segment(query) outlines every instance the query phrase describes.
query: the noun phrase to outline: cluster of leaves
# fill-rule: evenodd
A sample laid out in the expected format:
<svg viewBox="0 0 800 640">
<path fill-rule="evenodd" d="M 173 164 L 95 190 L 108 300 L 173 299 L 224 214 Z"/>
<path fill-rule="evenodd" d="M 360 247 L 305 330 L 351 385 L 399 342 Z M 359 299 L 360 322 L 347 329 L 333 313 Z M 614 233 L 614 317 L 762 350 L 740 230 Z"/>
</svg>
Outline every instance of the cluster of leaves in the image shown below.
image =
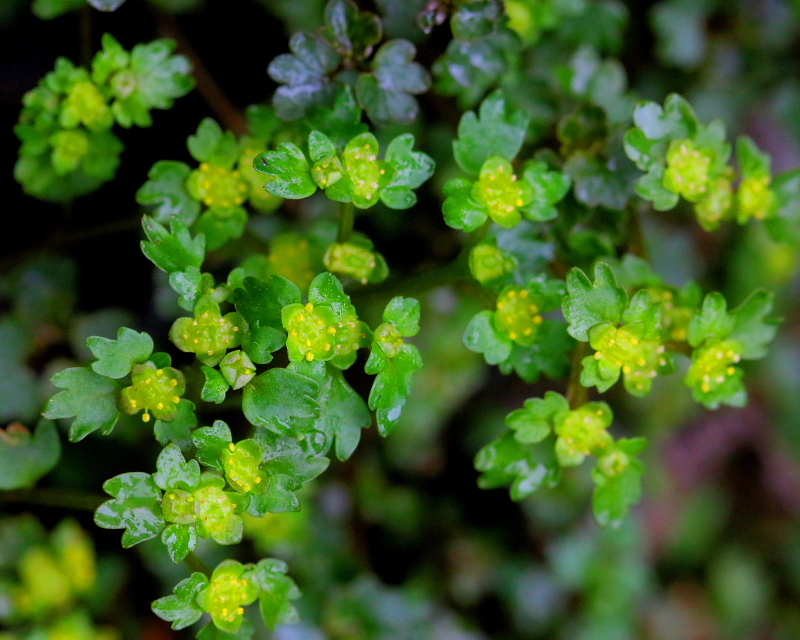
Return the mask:
<svg viewBox="0 0 800 640">
<path fill-rule="evenodd" d="M 479 450 L 474 464 L 482 474 L 477 482 L 483 488 L 495 488 L 510 485 L 510 495 L 515 500 L 521 500 L 542 487 L 553 487 L 559 482 L 564 469 L 581 465 L 590 454 L 597 459 L 591 473 L 594 484 L 593 509 L 597 522 L 603 526 L 619 526 L 627 516 L 629 510 L 640 498 L 643 466 L 636 456 L 646 447 L 646 439 L 615 439 L 607 432 L 613 421 L 612 411 L 605 402 L 591 402 L 572 408 L 564 396 L 551 391 L 542 398 L 525 400 L 524 408 L 513 411 L 504 419 L 509 431 Z"/>
<path fill-rule="evenodd" d="M 23 98 L 24 107 L 14 131 L 21 142 L 19 159 L 15 168 L 15 176 L 28 194 L 45 200 L 66 201 L 92 191 L 115 176 L 123 144 L 111 130 L 115 123 L 127 128 L 134 125 L 148 127 L 153 123 L 149 112 L 154 108 L 168 109 L 175 99 L 184 95 L 193 87 L 188 59 L 174 54 L 175 42 L 160 39 L 147 44 L 138 44 L 129 53 L 108 33 L 102 39 L 103 48 L 95 56 L 89 69 L 77 67 L 66 58 L 58 58 L 54 70 Z"/>
<path fill-rule="evenodd" d="M 205 238 L 205 247 L 212 250 L 222 247 L 228 240 L 241 237 L 248 219 L 248 213 L 243 205 L 248 202 L 259 212 L 273 212 L 283 200 L 263 191 L 263 178 L 253 169 L 253 159 L 265 149 L 279 123 L 268 108 L 253 107 L 248 110 L 249 134 L 238 139 L 230 132 L 223 131 L 213 119 L 206 118 L 199 125 L 196 134 L 188 138 L 187 145 L 190 154 L 200 164 L 196 169 L 181 161 L 162 160 L 155 163 L 149 172 L 147 182 L 137 191 L 137 202 L 151 208 L 151 215 L 145 223 L 145 230 L 151 240 L 163 234 L 163 224 L 167 222 L 178 223 L 180 229 L 191 229 Z M 184 259 L 186 266 L 198 266 L 196 258 L 190 262 Z M 196 249 L 192 252 L 202 260 L 201 251 Z M 196 239 L 194 247 L 201 246 Z"/>
<path fill-rule="evenodd" d="M 302 31 L 293 35 L 289 44 L 291 52 L 277 57 L 269 64 L 268 73 L 280 85 L 273 96 L 273 105 L 277 114 L 285 120 L 295 120 L 308 114 L 312 109 L 331 106 L 339 92 L 345 89 L 352 90 L 360 106 L 376 124 L 407 123 L 416 119 L 419 109 L 415 96 L 428 90 L 430 83 L 429 73 L 414 60 L 416 48 L 409 40 L 392 38 L 379 45 L 383 38 L 382 22 L 375 14 L 360 11 L 352 0 L 331 0 L 325 7 L 323 27 L 316 33 Z"/>
<path fill-rule="evenodd" d="M 628 155 L 645 174 L 639 178 L 636 187 L 637 194 L 652 202 L 656 210 L 669 210 L 677 205 L 681 197 L 693 204 L 698 221 L 707 232 L 717 229 L 722 221 L 734 219 L 742 225 L 751 219 L 768 221 L 768 228 L 777 241 L 795 240 L 797 233 L 791 229 L 791 222 L 796 222 L 797 194 L 797 171 L 793 170 L 774 179 L 771 173 L 769 156 L 758 149 L 750 138 L 742 136 L 736 142 L 738 176 L 730 164 L 731 145 L 725 141 L 725 128 L 720 120 L 706 125 L 699 122 L 690 104 L 678 94 L 671 94 L 662 106 L 648 100 L 637 105 L 633 113 L 635 126 L 625 134 L 625 148 Z"/>
<path fill-rule="evenodd" d="M 0 526 L 0 539 L 4 544 L 3 555 L 0 561 L 0 597 L 4 604 L 0 612 L 0 621 L 8 631 L 4 631 L 4 637 L 13 638 L 31 637 L 35 629 L 54 637 L 79 638 L 100 638 L 111 640 L 118 635 L 113 628 L 95 626 L 90 613 L 90 605 L 98 590 L 105 587 L 99 572 L 91 540 L 85 531 L 73 520 L 62 520 L 49 535 L 43 529 L 40 523 L 32 517 L 7 518 Z"/>
<path fill-rule="evenodd" d="M 244 616 L 244 607 L 258 600 L 260 614 L 267 627 L 272 630 L 279 624 L 295 622 L 300 620 L 291 602 L 300 597 L 299 591 L 291 578 L 285 575 L 287 571 L 287 564 L 277 559 L 264 559 L 255 564 L 242 564 L 234 560 L 226 560 L 217 565 L 210 577 L 198 572 L 193 574 L 176 585 L 173 595 L 163 597 L 153 603 L 153 609 L 161 618 L 172 622 L 172 628 L 178 630 L 197 622 L 204 613 L 209 613 L 213 620 L 197 634 L 200 640 L 229 636 L 248 637 L 252 635 L 254 627 Z"/>
<path fill-rule="evenodd" d="M 634 396 L 643 396 L 650 392 L 654 377 L 674 371 L 673 355 L 691 353 L 691 362 L 684 381 L 692 390 L 695 399 L 712 409 L 722 404 L 742 406 L 747 398 L 742 382 L 742 370 L 735 365 L 744 359 L 757 359 L 766 355 L 765 347 L 775 335 L 777 320 L 768 317 L 772 307 L 772 295 L 763 290 L 754 292 L 733 311 L 728 312 L 725 298 L 717 292 L 707 294 L 700 305 L 699 291 L 692 286 L 682 292 L 667 286 L 650 272 L 643 261 L 631 257 L 621 265 L 630 274 L 638 270 L 638 281 L 645 285 L 630 296 L 618 283 L 608 264 L 599 261 L 595 267 L 593 283 L 579 268 L 574 268 L 567 276 L 567 295 L 563 302 L 564 315 L 569 323 L 568 332 L 577 340 L 588 343 L 596 351 L 582 360 L 581 384 L 587 387 L 596 386 L 601 393 L 611 387 L 622 376 L 626 390 Z"/>
<path fill-rule="evenodd" d="M 256 158 L 255 168 L 270 178 L 266 185 L 267 192 L 283 198 L 300 199 L 313 195 L 319 187 L 332 200 L 343 203 L 351 203 L 359 209 L 368 209 L 379 201 L 393 209 L 408 209 L 418 202 L 414 190 L 432 176 L 435 166 L 432 159 L 424 153 L 413 150 L 414 138 L 413 134 L 403 134 L 391 141 L 382 160 L 378 159 L 380 147 L 373 133 L 362 133 L 350 139 L 340 151 L 326 134 L 316 130 L 309 133 L 307 146 L 308 156 L 292 142 L 281 142 L 274 151 L 267 151 Z"/>
<path fill-rule="evenodd" d="M 332 451 L 339 460 L 349 459 L 373 418 L 382 437 L 395 431 L 423 358 L 407 339 L 419 332 L 420 304 L 409 297 L 392 298 L 374 331 L 362 320 L 347 290 L 386 279 L 389 267 L 369 236 L 353 231 L 354 210 L 414 208 L 420 186 L 434 174 L 434 161 L 415 147 L 414 134 L 368 130 L 361 110 L 376 124 L 409 123 L 418 115 L 417 96 L 431 83 L 410 40 L 383 40 L 382 21 L 350 0 L 329 0 L 321 29 L 294 34 L 289 52 L 271 61 L 269 75 L 280 84 L 271 107 L 250 107 L 247 134 L 239 137 L 206 118 L 186 144 L 197 165 L 161 160 L 153 166 L 136 199 L 145 207 L 143 252 L 165 275 L 186 315 L 174 320 L 168 338 L 195 362 L 178 369 L 147 334 L 123 327 L 115 340 L 95 337 L 86 342 L 94 359 L 88 366 L 65 368 L 51 379 L 62 390 L 46 404 L 45 418 L 70 421 L 70 440 L 111 432 L 121 417 L 141 415 L 163 447 L 152 472 L 124 472 L 103 484 L 111 498 L 96 510 L 95 522 L 103 528 L 121 529 L 124 548 L 159 537 L 174 562 L 191 561 L 201 538 L 226 546 L 240 542 L 247 526 L 268 528 L 276 514 L 300 509 L 299 490 L 326 469 Z M 731 312 L 721 294 L 669 286 L 640 258 L 613 259 L 640 244 L 629 158 L 644 172 L 635 191 L 661 211 L 676 206 L 681 196 L 695 205 L 702 226 L 713 230 L 723 219 L 765 218 L 774 237 L 797 239 L 798 171 L 772 179 L 769 159 L 746 137 L 737 142 L 738 185 L 720 124 L 701 125 L 683 98 L 634 106 L 620 63 L 600 56 L 615 48 L 625 8 L 610 0 L 469 0 L 427 4 L 420 15 L 432 27 L 450 12 L 451 43 L 432 68 L 438 92 L 471 107 L 498 85 L 478 107 L 462 116 L 453 146 L 454 174 L 441 188 L 445 224 L 468 235 L 469 267 L 488 306 L 470 319 L 462 340 L 468 349 L 528 382 L 569 377 L 567 397 L 551 391 L 506 416 L 507 433 L 482 448 L 475 461 L 483 488 L 511 485 L 511 498 L 521 500 L 593 456 L 594 512 L 600 525 L 618 526 L 641 494 L 643 438 L 612 438 L 612 411 L 605 402 L 587 402 L 586 387 L 605 393 L 619 380 L 634 397 L 649 394 L 655 379 L 689 355 L 685 383 L 704 406 L 741 405 L 747 399 L 739 361 L 761 358 L 776 330 L 770 294 L 758 290 Z M 120 150 L 110 127 L 150 126 L 150 108 L 165 108 L 191 87 L 186 62 L 164 41 L 138 46 L 129 54 L 107 35 L 89 73 L 63 60 L 27 99 L 18 130 L 24 148 L 18 171 L 27 190 L 40 197 L 69 200 L 113 176 Z M 296 620 L 297 588 L 280 560 L 266 559 L 252 565 L 226 559 L 209 575 L 195 571 L 152 607 L 178 630 L 211 615 L 200 640 L 253 636 L 243 608 L 258 601 L 266 627 Z M 15 456 L 14 464 L 0 469 L 0 489 L 28 485 L 59 457 L 54 425 L 43 421 L 33 437 L 22 428 L 0 432 L 0 460 Z M 304 229 L 248 212 L 272 213 L 286 200 L 308 199 L 324 190 L 316 221 Z M 370 350 L 363 371 L 375 377 L 366 402 L 345 377 L 362 348 Z M 241 407 L 244 420 L 202 425 L 204 403 Z M 527 153 L 533 142 L 546 136 L 561 148 Z M 517 82 L 530 65 L 543 65 L 530 83 Z M 331 201 L 339 203 L 338 231 L 332 231 Z M 533 44 L 541 45 L 528 62 L 523 57 Z M 235 267 L 220 278 L 229 258 Z M 583 270 L 594 265 L 593 281 Z"/>
</svg>

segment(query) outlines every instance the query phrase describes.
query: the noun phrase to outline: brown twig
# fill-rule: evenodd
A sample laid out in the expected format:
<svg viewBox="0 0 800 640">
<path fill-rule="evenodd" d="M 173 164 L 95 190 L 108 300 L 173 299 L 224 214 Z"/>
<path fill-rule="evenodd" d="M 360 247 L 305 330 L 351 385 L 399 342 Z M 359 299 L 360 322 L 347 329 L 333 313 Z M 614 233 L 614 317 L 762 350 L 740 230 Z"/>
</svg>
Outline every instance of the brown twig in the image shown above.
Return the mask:
<svg viewBox="0 0 800 640">
<path fill-rule="evenodd" d="M 588 354 L 588 343 L 578 341 L 571 354 L 570 375 L 566 395 L 570 408 L 575 409 L 587 403 L 588 401 L 588 389 L 580 383 L 580 378 L 582 370 L 582 361 Z"/>
<path fill-rule="evenodd" d="M 177 51 L 189 58 L 192 64 L 192 74 L 196 82 L 196 88 L 217 118 L 228 129 L 239 137 L 247 132 L 247 121 L 242 111 L 236 107 L 210 73 L 184 34 L 177 21 L 173 16 L 159 12 L 154 12 L 158 30 L 162 35 L 174 39 L 177 43 Z"/>
</svg>

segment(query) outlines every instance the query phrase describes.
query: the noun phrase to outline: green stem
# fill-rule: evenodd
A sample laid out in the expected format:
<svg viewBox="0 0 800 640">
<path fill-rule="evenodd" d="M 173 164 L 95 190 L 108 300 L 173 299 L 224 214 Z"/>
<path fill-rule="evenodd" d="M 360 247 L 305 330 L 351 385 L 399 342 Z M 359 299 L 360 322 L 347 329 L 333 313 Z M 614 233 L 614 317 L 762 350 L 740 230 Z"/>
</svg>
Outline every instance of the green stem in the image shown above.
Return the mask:
<svg viewBox="0 0 800 640">
<path fill-rule="evenodd" d="M 212 571 L 211 570 L 199 556 L 192 551 L 190 551 L 184 560 L 184 564 L 188 567 L 191 572 L 198 572 L 203 574 L 210 579 Z"/>
<path fill-rule="evenodd" d="M 343 243 L 348 241 L 352 235 L 353 231 L 355 216 L 355 208 L 353 204 L 349 203 L 340 203 L 339 224 L 337 236 L 337 243 Z"/>
<path fill-rule="evenodd" d="M 581 384 L 580 379 L 582 368 L 582 361 L 589 353 L 589 347 L 588 343 L 582 342 L 578 342 L 574 348 L 571 355 L 571 367 L 566 396 L 571 409 L 575 409 L 587 403 L 589 398 L 588 393 L 588 389 Z"/>
<path fill-rule="evenodd" d="M 0 503 L 20 503 L 51 507 L 57 507 L 81 511 L 95 511 L 107 498 L 97 495 L 64 489 L 46 488 L 37 487 L 28 489 L 18 489 L 4 492 L 0 492 Z"/>
</svg>

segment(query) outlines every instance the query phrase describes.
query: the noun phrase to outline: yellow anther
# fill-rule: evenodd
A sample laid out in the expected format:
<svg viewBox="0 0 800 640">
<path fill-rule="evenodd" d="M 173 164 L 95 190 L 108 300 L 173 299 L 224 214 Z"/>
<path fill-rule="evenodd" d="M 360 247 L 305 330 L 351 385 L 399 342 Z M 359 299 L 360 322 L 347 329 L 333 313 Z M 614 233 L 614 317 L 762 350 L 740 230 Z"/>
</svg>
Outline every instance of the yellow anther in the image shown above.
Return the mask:
<svg viewBox="0 0 800 640">
<path fill-rule="evenodd" d="M 164 406 L 162 402 L 160 402 L 156 405 L 158 409 L 163 409 Z"/>
<path fill-rule="evenodd" d="M 174 387 L 177 386 L 178 382 L 176 379 L 172 379 L 170 382 L 170 386 Z"/>
<path fill-rule="evenodd" d="M 305 342 L 306 347 L 309 347 L 309 349 L 312 345 L 312 341 L 308 339 Z"/>
<path fill-rule="evenodd" d="M 594 355 L 595 359 L 599 360 L 603 358 L 602 354 L 600 352 L 596 352 Z"/>
<path fill-rule="evenodd" d="M 305 305 L 305 309 L 309 311 L 313 310 L 314 306 L 313 304 L 309 302 Z"/>
<path fill-rule="evenodd" d="M 229 443 L 228 447 L 231 452 L 232 452 L 236 450 L 236 447 L 234 443 Z"/>
<path fill-rule="evenodd" d="M 262 482 L 262 478 L 259 476 L 257 476 L 254 480 L 255 483 L 258 484 Z"/>
<path fill-rule="evenodd" d="M 150 414 L 147 412 L 145 412 L 142 417 L 143 422 L 145 422 L 146 423 L 150 421 Z"/>
<path fill-rule="evenodd" d="M 516 340 L 518 336 L 515 332 L 511 332 L 509 335 L 509 336 L 511 339 L 512 340 Z"/>
<path fill-rule="evenodd" d="M 534 324 L 538 325 L 541 324 L 542 324 L 543 320 L 542 316 L 536 315 L 533 319 Z"/>
<path fill-rule="evenodd" d="M 333 335 L 334 334 L 337 332 L 336 328 L 332 326 L 330 326 L 329 328 L 328 326 L 327 332 Z"/>
<path fill-rule="evenodd" d="M 726 371 L 728 375 L 732 375 L 735 373 L 735 369 L 733 366 L 729 366 L 726 370 Z"/>
<path fill-rule="evenodd" d="M 646 364 L 646 360 L 645 359 L 640 357 L 641 358 L 637 359 L 637 363 L 639 366 L 643 366 Z"/>
<path fill-rule="evenodd" d="M 314 355 L 313 353 L 309 352 L 306 355 L 307 362 L 308 361 L 313 361 L 315 356 Z"/>
<path fill-rule="evenodd" d="M 624 365 L 622 371 L 623 369 L 623 373 L 628 374 L 631 372 L 631 367 L 628 365 Z"/>
<path fill-rule="evenodd" d="M 180 401 L 180 397 L 176 395 L 172 397 L 172 402 L 176 404 L 178 404 Z"/>
</svg>

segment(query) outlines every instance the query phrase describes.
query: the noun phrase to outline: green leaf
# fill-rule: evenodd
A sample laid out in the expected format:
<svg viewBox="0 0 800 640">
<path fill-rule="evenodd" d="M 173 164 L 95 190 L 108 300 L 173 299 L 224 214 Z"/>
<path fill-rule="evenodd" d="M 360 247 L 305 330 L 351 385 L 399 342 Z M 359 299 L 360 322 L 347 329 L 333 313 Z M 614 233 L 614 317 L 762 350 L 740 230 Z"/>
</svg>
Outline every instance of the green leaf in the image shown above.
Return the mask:
<svg viewBox="0 0 800 640">
<path fill-rule="evenodd" d="M 412 374 L 422 366 L 422 360 L 418 350 L 413 345 L 403 344 L 399 353 L 396 357 L 388 358 L 385 366 L 377 375 L 371 389 L 368 401 L 369 406 L 375 413 L 379 434 L 385 437 L 391 433 L 396 425 L 411 389 Z"/>
<path fill-rule="evenodd" d="M 200 270 L 194 267 L 190 267 L 183 271 L 176 271 L 169 274 L 169 283 L 171 287 L 179 296 L 178 304 L 183 309 L 192 312 L 198 299 L 204 295 L 213 291 L 215 287 L 215 282 L 213 276 L 207 273 L 201 273 Z"/>
<path fill-rule="evenodd" d="M 31 486 L 40 478 L 48 473 L 57 463 L 61 454 L 61 443 L 55 426 L 51 421 L 41 420 L 32 435 L 26 428 L 15 428 L 12 424 L 5 430 L 0 430 L 0 490 L 8 490 Z"/>
<path fill-rule="evenodd" d="M 453 144 L 454 157 L 458 165 L 468 173 L 477 175 L 485 161 L 491 156 L 500 156 L 508 160 L 514 160 L 525 139 L 530 117 L 526 112 L 512 109 L 507 103 L 503 94 L 499 91 L 495 91 L 482 102 L 478 115 L 471 111 L 462 116 L 458 129 L 458 138 Z"/>
<path fill-rule="evenodd" d="M 200 482 L 200 468 L 197 460 L 186 461 L 179 447 L 174 444 L 169 444 L 163 449 L 156 462 L 157 471 L 151 476 L 157 486 L 163 490 L 175 488 L 188 489 L 195 487 Z"/>
<path fill-rule="evenodd" d="M 122 538 L 122 548 L 128 548 L 140 542 L 156 537 L 163 531 L 165 524 L 161 512 L 161 492 L 149 474 L 141 472 L 133 472 L 119 475 L 105 482 L 102 489 L 114 498 L 103 503 L 95 512 L 94 520 L 99 527 L 110 529 L 125 529 Z"/>
<path fill-rule="evenodd" d="M 536 382 L 542 373 L 555 381 L 566 376 L 569 370 L 570 360 L 570 354 L 575 342 L 567 332 L 567 325 L 563 321 L 546 318 L 540 326 L 536 343 L 529 347 L 514 344 L 510 355 L 506 360 L 499 363 L 501 372 L 507 374 L 514 370 L 520 378 L 527 382 Z"/>
<path fill-rule="evenodd" d="M 398 123 L 409 123 L 415 120 L 420 109 L 414 95 L 424 93 L 430 86 L 430 76 L 423 66 L 413 61 L 416 54 L 416 47 L 408 40 L 396 39 L 384 42 L 372 60 L 372 74 L 362 73 L 358 78 L 355 89 L 357 100 L 372 121 L 379 124 Z"/>
<path fill-rule="evenodd" d="M 427 154 L 413 150 L 415 140 L 413 134 L 403 134 L 393 139 L 387 148 L 384 160 L 394 169 L 391 182 L 381 192 L 381 200 L 387 206 L 394 209 L 406 209 L 416 204 L 417 199 L 416 195 L 412 190 L 420 186 L 433 175 L 435 168 L 435 163 Z"/>
<path fill-rule="evenodd" d="M 394 324 L 401 336 L 408 337 L 416 335 L 419 331 L 419 323 L 421 310 L 419 301 L 413 298 L 407 298 L 399 296 L 392 299 L 387 305 L 383 314 L 383 321 Z"/>
<path fill-rule="evenodd" d="M 182 562 L 197 545 L 197 532 L 195 527 L 179 524 L 171 524 L 166 527 L 162 533 L 161 538 L 162 543 L 166 546 L 171 559 L 175 563 Z"/>
<path fill-rule="evenodd" d="M 147 43 L 137 44 L 129 54 L 109 33 L 102 36 L 102 50 L 96 54 L 92 62 L 92 80 L 98 85 L 107 89 L 111 102 L 110 107 L 117 122 L 126 129 L 134 125 L 148 127 L 152 125 L 151 108 L 169 109 L 173 104 L 174 99 L 183 96 L 193 88 L 194 82 L 190 75 L 190 63 L 183 55 L 172 55 L 176 47 L 176 41 L 163 39 Z"/>
<path fill-rule="evenodd" d="M 340 370 L 323 362 L 308 362 L 303 361 L 289 364 L 289 369 L 315 380 L 319 386 L 319 395 L 317 401 L 320 407 L 320 415 L 315 425 L 316 429 L 326 434 L 329 443 L 335 442 L 335 451 L 338 459 L 344 461 L 350 457 L 360 441 L 361 430 L 370 426 L 372 418 L 366 403 L 348 384 Z"/>
<path fill-rule="evenodd" d="M 767 355 L 767 345 L 772 341 L 777 331 L 780 320 L 766 317 L 772 311 L 774 295 L 764 290 L 759 290 L 752 293 L 732 312 L 733 318 L 733 324 L 729 338 L 741 342 L 742 348 L 740 355 L 744 359 L 760 359 Z"/>
<path fill-rule="evenodd" d="M 300 290 L 293 282 L 279 276 L 271 276 L 265 281 L 250 277 L 245 278 L 241 287 L 234 290 L 232 298 L 237 310 L 248 323 L 249 329 L 243 340 L 242 348 L 255 363 L 265 364 L 271 361 L 272 353 L 282 348 L 286 341 L 286 332 L 281 321 L 281 312 L 284 307 L 301 302 Z"/>
<path fill-rule="evenodd" d="M 300 148 L 290 142 L 281 142 L 274 151 L 267 151 L 257 156 L 254 162 L 254 169 L 273 178 L 264 186 L 271 194 L 288 199 L 299 199 L 308 197 L 316 193 L 317 187 L 311 176 L 311 168 L 307 159 Z"/>
<path fill-rule="evenodd" d="M 601 526 L 617 528 L 621 525 L 627 516 L 630 508 L 638 502 L 641 496 L 641 480 L 642 472 L 641 465 L 633 461 L 620 473 L 611 477 L 593 473 L 596 485 L 592 500 L 593 511 L 597 521 Z"/>
<path fill-rule="evenodd" d="M 640 102 L 634 110 L 633 118 L 636 125 L 648 139 L 655 140 L 669 137 L 673 139 L 692 138 L 696 132 L 698 123 L 691 105 L 682 97 L 677 94 L 670 94 L 665 101 L 663 108 L 654 102 L 646 101 Z"/>
<path fill-rule="evenodd" d="M 254 438 L 261 446 L 265 452 L 263 468 L 271 477 L 281 475 L 291 478 L 296 490 L 304 483 L 314 479 L 326 469 L 329 463 L 328 458 L 307 451 L 304 447 L 305 441 L 299 441 L 295 438 L 283 436 L 263 428 L 257 428 Z"/>
<path fill-rule="evenodd" d="M 706 340 L 722 340 L 729 336 L 734 326 L 734 317 L 727 312 L 727 302 L 722 294 L 714 291 L 705 296 L 700 311 L 694 315 L 689 325 L 688 336 L 688 342 L 693 347 L 697 347 Z"/>
<path fill-rule="evenodd" d="M 239 157 L 239 146 L 234 134 L 228 131 L 224 132 L 216 121 L 210 118 L 204 118 L 199 125 L 196 134 L 189 136 L 187 140 L 187 146 L 190 153 L 198 162 L 205 162 L 228 169 L 233 168 Z"/>
<path fill-rule="evenodd" d="M 190 167 L 183 162 L 163 160 L 155 163 L 148 173 L 148 181 L 136 192 L 136 201 L 141 205 L 154 207 L 151 216 L 161 223 L 167 222 L 175 215 L 185 224 L 190 225 L 195 221 L 201 209 L 200 203 L 190 195 L 185 185 L 191 171 Z"/>
<path fill-rule="evenodd" d="M 110 433 L 120 416 L 116 402 L 117 393 L 120 387 L 115 381 L 82 367 L 64 369 L 54 375 L 51 380 L 54 385 L 64 390 L 49 399 L 42 416 L 51 419 L 75 418 L 70 427 L 69 438 L 71 442 L 77 442 L 96 430 L 100 430 L 103 435 Z"/>
<path fill-rule="evenodd" d="M 506 360 L 511 355 L 513 343 L 508 336 L 498 333 L 494 326 L 493 319 L 493 312 L 485 310 L 475 315 L 469 323 L 462 338 L 467 349 L 478 353 L 482 353 L 487 363 L 491 365 L 496 365 Z"/>
<path fill-rule="evenodd" d="M 201 391 L 201 400 L 208 402 L 212 402 L 219 404 L 224 401 L 230 385 L 227 382 L 220 371 L 211 367 L 203 366 L 201 368 L 205 377 L 205 381 Z"/>
<path fill-rule="evenodd" d="M 243 280 L 242 287 L 233 291 L 232 300 L 237 310 L 245 319 L 250 326 L 259 324 L 276 328 L 282 328 L 281 313 L 283 307 L 301 302 L 301 294 L 299 288 L 293 283 L 285 278 L 278 276 L 270 276 L 267 280 L 263 281 L 253 277 L 248 277 Z"/>
<path fill-rule="evenodd" d="M 305 437 L 313 435 L 314 426 L 320 414 L 320 408 L 316 399 L 319 394 L 319 385 L 309 377 L 285 369 L 275 368 L 257 376 L 244 388 L 242 408 L 246 417 L 253 425 L 265 427 L 279 434 L 297 437 Z"/>
<path fill-rule="evenodd" d="M 160 598 L 152 603 L 152 611 L 162 619 L 172 623 L 172 629 L 179 630 L 187 627 L 198 621 L 204 613 L 195 600 L 197 595 L 207 587 L 209 583 L 208 578 L 201 573 L 195 572 L 189 577 L 179 582 L 175 587 L 173 595 Z"/>
<path fill-rule="evenodd" d="M 453 228 L 468 232 L 478 229 L 489 218 L 489 212 L 485 205 L 473 198 L 473 183 L 463 178 L 454 178 L 445 183 L 444 192 L 446 199 L 442 206 L 445 223 Z"/>
<path fill-rule="evenodd" d="M 285 575 L 288 569 L 286 563 L 280 560 L 268 558 L 259 561 L 250 577 L 261 590 L 259 601 L 260 612 L 263 620 L 268 629 L 273 630 L 280 624 L 287 624 L 299 621 L 299 617 L 291 601 L 299 598 L 301 594 L 299 590 L 292 579 Z"/>
<path fill-rule="evenodd" d="M 185 271 L 191 267 L 200 269 L 205 257 L 205 239 L 203 235 L 192 237 L 187 226 L 176 217 L 171 218 L 169 222 L 169 231 L 161 224 L 149 216 L 143 216 L 142 225 L 148 239 L 141 242 L 142 253 L 160 269 L 168 273 Z"/>
<path fill-rule="evenodd" d="M 382 27 L 380 19 L 369 11 L 359 11 L 358 6 L 351 0 L 332 0 L 326 4 L 324 14 L 325 28 L 324 32 L 341 54 L 348 58 L 355 59 L 362 59 L 369 55 L 373 45 L 377 44 L 382 38 Z"/>
<path fill-rule="evenodd" d="M 470 41 L 485 37 L 493 32 L 497 26 L 502 23 L 504 16 L 503 7 L 501 3 L 483 0 L 479 0 L 459 4 L 451 17 L 450 26 L 454 38 L 459 40 Z"/>
<path fill-rule="evenodd" d="M 117 340 L 94 336 L 87 338 L 87 345 L 97 360 L 91 364 L 92 371 L 110 378 L 119 379 L 129 374 L 134 364 L 141 364 L 149 358 L 153 349 L 153 340 L 146 332 L 139 332 L 122 326 L 118 331 Z"/>
<path fill-rule="evenodd" d="M 273 80 L 280 84 L 273 97 L 273 105 L 278 116 L 285 120 L 295 120 L 304 116 L 310 107 L 328 103 L 336 92 L 334 86 L 328 82 L 326 76 L 334 71 L 339 64 L 341 58 L 325 39 L 306 32 L 298 32 L 290 38 L 289 46 L 292 53 L 279 55 L 269 63 L 268 74 Z"/>
<path fill-rule="evenodd" d="M 557 211 L 554 205 L 563 199 L 569 190 L 571 182 L 569 176 L 557 171 L 548 171 L 546 162 L 541 161 L 535 161 L 526 164 L 523 174 L 523 179 L 532 189 L 532 202 L 521 209 L 525 216 L 534 221 L 544 221 L 554 219 L 557 215 Z"/>
<path fill-rule="evenodd" d="M 670 210 L 676 206 L 680 199 L 680 195 L 668 190 L 663 185 L 661 173 L 651 172 L 641 177 L 636 183 L 635 188 L 636 193 L 643 198 L 652 202 L 654 208 L 658 211 L 665 211 Z"/>
<path fill-rule="evenodd" d="M 462 106 L 467 107 L 476 104 L 486 92 L 497 85 L 518 62 L 521 43 L 518 34 L 503 25 L 486 37 L 472 42 L 453 39 L 444 53 L 434 64 L 432 70 L 437 79 L 436 89 L 439 94 L 458 96 Z"/>
<path fill-rule="evenodd" d="M 224 451 L 232 441 L 232 434 L 230 429 L 224 421 L 216 420 L 212 426 L 199 428 L 192 435 L 192 440 L 197 449 L 197 460 L 203 464 L 211 467 L 219 471 L 224 471 L 223 459 L 222 455 Z"/>
<path fill-rule="evenodd" d="M 523 444 L 533 444 L 541 441 L 551 433 L 553 428 L 552 419 L 557 413 L 569 410 L 569 404 L 565 397 L 555 392 L 548 391 L 543 398 L 530 399 L 525 401 L 524 408 L 511 412 L 505 419 L 506 424 L 514 433 L 515 440 Z"/>
<path fill-rule="evenodd" d="M 590 282 L 587 276 L 577 267 L 571 269 L 566 278 L 567 294 L 563 302 L 563 313 L 569 324 L 568 333 L 576 339 L 584 342 L 588 341 L 588 330 L 596 324 L 607 322 L 615 325 L 619 323 L 627 304 L 627 295 L 624 289 L 618 287 L 612 271 L 606 263 L 599 262 L 595 265 L 594 276 L 594 283 Z"/>
<path fill-rule="evenodd" d="M 490 489 L 510 485 L 510 495 L 513 500 L 518 501 L 530 495 L 542 486 L 554 486 L 560 475 L 560 469 L 555 459 L 552 446 L 540 445 L 525 445 L 517 440 L 512 432 L 507 432 L 504 436 L 484 446 L 475 457 L 475 468 L 483 473 L 478 479 L 478 486 L 483 489 Z"/>
<path fill-rule="evenodd" d="M 209 250 L 215 250 L 221 248 L 231 239 L 239 238 L 243 234 L 248 218 L 246 208 L 239 206 L 233 206 L 227 209 L 210 209 L 201 215 L 195 225 L 195 232 L 205 237 L 206 245 Z"/>
<path fill-rule="evenodd" d="M 173 421 L 167 422 L 156 418 L 154 426 L 154 434 L 158 442 L 163 446 L 172 443 L 176 445 L 184 452 L 188 451 L 192 444 L 191 437 L 191 431 L 197 427 L 198 421 L 195 411 L 196 408 L 194 403 L 182 398 L 178 404 L 177 413 Z"/>
</svg>

